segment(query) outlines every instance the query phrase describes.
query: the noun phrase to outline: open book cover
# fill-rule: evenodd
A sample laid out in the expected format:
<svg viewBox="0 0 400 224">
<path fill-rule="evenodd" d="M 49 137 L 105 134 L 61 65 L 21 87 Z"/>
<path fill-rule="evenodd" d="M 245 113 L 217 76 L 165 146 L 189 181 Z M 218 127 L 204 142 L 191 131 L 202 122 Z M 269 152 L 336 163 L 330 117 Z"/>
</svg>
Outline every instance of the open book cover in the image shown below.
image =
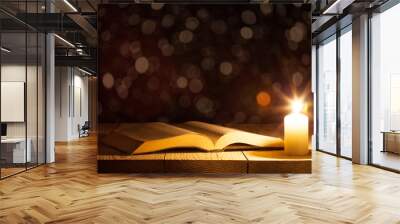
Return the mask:
<svg viewBox="0 0 400 224">
<path fill-rule="evenodd" d="M 283 147 L 283 142 L 281 138 L 267 136 L 225 127 L 218 125 L 195 121 L 191 121 L 180 124 L 173 125 L 160 122 L 142 123 L 123 124 L 106 136 L 100 140 L 102 143 L 108 146 L 128 154 L 139 154 L 148 153 L 177 148 L 196 148 L 205 151 L 217 151 L 222 150 L 231 145 L 238 144 L 243 144 L 257 147 L 268 148 Z"/>
</svg>

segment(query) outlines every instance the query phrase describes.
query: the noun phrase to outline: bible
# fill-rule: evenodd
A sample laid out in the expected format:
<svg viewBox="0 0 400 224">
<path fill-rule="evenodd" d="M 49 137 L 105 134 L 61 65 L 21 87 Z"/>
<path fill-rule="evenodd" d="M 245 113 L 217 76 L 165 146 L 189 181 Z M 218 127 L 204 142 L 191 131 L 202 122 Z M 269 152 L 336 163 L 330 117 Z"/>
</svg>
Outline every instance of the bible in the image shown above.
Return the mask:
<svg viewBox="0 0 400 224">
<path fill-rule="evenodd" d="M 174 125 L 161 122 L 139 123 L 130 123 L 122 124 L 110 133 L 105 136 L 100 140 L 103 144 L 128 154 L 140 154 L 151 153 L 170 149 L 183 148 L 194 148 L 205 151 L 218 151 L 223 150 L 230 146 L 237 144 L 247 145 L 255 147 L 266 148 L 278 148 L 283 147 L 283 140 L 280 138 L 263 135 L 226 127 L 214 124 L 196 121 L 191 121 Z"/>
</svg>

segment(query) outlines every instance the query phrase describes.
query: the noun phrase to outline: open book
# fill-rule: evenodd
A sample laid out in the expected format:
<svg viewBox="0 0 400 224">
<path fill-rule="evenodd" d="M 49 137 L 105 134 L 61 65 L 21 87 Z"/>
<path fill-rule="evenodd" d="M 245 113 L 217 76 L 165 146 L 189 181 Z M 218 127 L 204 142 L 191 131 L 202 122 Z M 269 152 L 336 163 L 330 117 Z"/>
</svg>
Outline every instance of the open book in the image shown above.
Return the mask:
<svg viewBox="0 0 400 224">
<path fill-rule="evenodd" d="M 173 125 L 160 122 L 144 123 L 121 124 L 117 129 L 101 139 L 101 142 L 106 145 L 129 154 L 138 154 L 155 152 L 175 148 L 197 148 L 206 151 L 218 151 L 234 144 L 244 144 L 259 147 L 283 147 L 283 139 L 248 132 L 207 123 L 194 121 L 191 121 L 176 125 Z"/>
</svg>

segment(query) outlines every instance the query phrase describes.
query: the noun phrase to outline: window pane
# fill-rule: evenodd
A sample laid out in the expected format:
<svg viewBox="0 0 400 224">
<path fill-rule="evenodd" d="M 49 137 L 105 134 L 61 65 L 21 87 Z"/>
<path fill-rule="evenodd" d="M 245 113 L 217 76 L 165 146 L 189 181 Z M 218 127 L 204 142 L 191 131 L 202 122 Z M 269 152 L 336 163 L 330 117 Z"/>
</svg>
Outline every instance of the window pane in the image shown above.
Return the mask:
<svg viewBox="0 0 400 224">
<path fill-rule="evenodd" d="M 341 155 L 347 157 L 352 158 L 352 34 L 351 30 L 341 35 L 340 40 L 340 102 L 340 106 L 341 136 L 340 141 L 341 139 Z"/>
<path fill-rule="evenodd" d="M 336 73 L 336 39 L 332 38 L 333 40 L 319 46 L 318 51 L 318 149 L 325 151 L 332 153 L 336 153 Z"/>
<path fill-rule="evenodd" d="M 397 27 L 400 20 L 400 5 L 397 5 L 392 8 L 380 14 L 376 14 L 372 19 L 372 68 L 371 93 L 372 97 L 371 102 L 372 154 L 372 162 L 375 164 L 398 170 L 400 170 L 400 107 L 399 103 L 400 89 L 400 65 L 398 55 L 400 51 L 400 32 Z"/>
</svg>

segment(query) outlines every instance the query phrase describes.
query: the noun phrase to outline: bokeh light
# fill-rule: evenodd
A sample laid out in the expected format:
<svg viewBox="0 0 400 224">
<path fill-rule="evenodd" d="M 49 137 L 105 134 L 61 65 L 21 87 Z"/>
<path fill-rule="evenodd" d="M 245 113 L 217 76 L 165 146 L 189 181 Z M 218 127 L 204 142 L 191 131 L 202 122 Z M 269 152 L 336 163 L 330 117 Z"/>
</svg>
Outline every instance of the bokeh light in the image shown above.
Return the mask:
<svg viewBox="0 0 400 224">
<path fill-rule="evenodd" d="M 185 31 L 180 32 L 179 37 L 179 41 L 186 44 L 191 42 L 193 39 L 193 34 L 192 32 L 188 30 L 183 30 Z"/>
<path fill-rule="evenodd" d="M 221 63 L 219 68 L 221 73 L 224 75 L 230 75 L 232 73 L 233 69 L 233 67 L 231 63 L 226 61 Z"/>
<path fill-rule="evenodd" d="M 266 15 L 266 16 L 271 14 L 273 12 L 273 8 L 272 5 L 267 3 L 268 4 L 263 3 L 261 4 L 260 5 L 260 9 L 262 13 L 262 14 Z"/>
<path fill-rule="evenodd" d="M 186 77 L 182 76 L 181 76 L 179 77 L 178 78 L 176 82 L 177 86 L 177 87 L 183 89 L 187 87 L 188 83 L 188 81 Z"/>
<path fill-rule="evenodd" d="M 257 104 L 263 107 L 264 107 L 268 106 L 271 102 L 271 96 L 265 91 L 261 91 L 257 94 L 256 98 Z"/>
<path fill-rule="evenodd" d="M 297 23 L 289 30 L 289 34 L 288 35 L 290 40 L 294 42 L 298 43 L 304 40 L 306 32 L 306 28 L 304 24 L 299 22 L 295 22 Z"/>
<path fill-rule="evenodd" d="M 199 67 L 193 64 L 186 64 L 184 67 L 184 72 L 188 78 L 199 78 L 201 75 L 201 71 Z"/>
<path fill-rule="evenodd" d="M 164 3 L 151 3 L 151 8 L 154 10 L 160 10 L 164 7 Z"/>
<path fill-rule="evenodd" d="M 200 97 L 196 103 L 196 107 L 198 111 L 204 114 L 209 115 L 213 112 L 214 108 L 214 106 L 213 101 L 206 97 L 202 96 L 203 97 Z"/>
<path fill-rule="evenodd" d="M 135 62 L 135 68 L 138 73 L 142 74 L 146 72 L 149 68 L 149 62 L 147 58 L 145 57 L 142 57 L 138 58 Z"/>
<path fill-rule="evenodd" d="M 252 38 L 253 36 L 253 30 L 249 27 L 243 27 L 240 29 L 240 33 L 242 37 L 242 38 L 247 39 L 247 40 Z"/>
<path fill-rule="evenodd" d="M 148 35 L 152 34 L 156 29 L 156 22 L 152 20 L 149 19 L 145 20 L 142 24 L 142 25 L 141 29 L 143 34 Z"/>
<path fill-rule="evenodd" d="M 141 43 L 138 41 L 134 41 L 129 45 L 129 49 L 131 54 L 133 58 L 137 58 L 141 56 L 142 52 L 141 51 Z"/>
<path fill-rule="evenodd" d="M 190 80 L 189 84 L 189 88 L 192 93 L 198 93 L 202 91 L 203 87 L 203 82 L 199 79 L 195 78 L 191 80 Z"/>
<path fill-rule="evenodd" d="M 114 85 L 114 78 L 112 74 L 110 73 L 105 73 L 103 76 L 102 80 L 103 84 L 104 87 L 108 89 L 111 89 Z"/>
<path fill-rule="evenodd" d="M 161 49 L 162 54 L 165 56 L 172 56 L 174 53 L 175 49 L 173 45 L 167 44 L 165 45 L 163 45 Z"/>
<path fill-rule="evenodd" d="M 309 93 L 310 83 L 309 71 L 311 63 L 310 52 L 305 51 L 310 35 L 309 30 L 310 16 L 303 6 L 297 8 L 291 5 L 251 4 L 242 7 L 201 5 L 193 7 L 188 5 L 155 3 L 146 5 L 140 10 L 136 7 L 128 7 L 123 10 L 116 7 L 105 12 L 106 16 L 100 18 L 99 35 L 107 60 L 103 60 L 100 71 L 101 76 L 100 85 L 105 89 L 102 93 L 112 101 L 113 108 L 104 107 L 104 113 L 113 118 L 126 117 L 132 121 L 164 121 L 179 122 L 183 119 L 202 119 L 214 122 L 252 123 L 276 121 L 282 114 L 287 112 L 290 104 L 282 101 L 293 98 L 296 92 L 303 96 Z M 104 18 L 113 18 L 112 22 Z"/>
<path fill-rule="evenodd" d="M 127 86 L 124 84 L 122 83 L 116 87 L 116 90 L 118 95 L 121 99 L 125 99 L 127 98 L 129 94 L 129 90 Z"/>
<path fill-rule="evenodd" d="M 186 20 L 185 25 L 187 29 L 192 30 L 196 30 L 200 23 L 198 19 L 195 17 L 188 17 Z"/>
</svg>

